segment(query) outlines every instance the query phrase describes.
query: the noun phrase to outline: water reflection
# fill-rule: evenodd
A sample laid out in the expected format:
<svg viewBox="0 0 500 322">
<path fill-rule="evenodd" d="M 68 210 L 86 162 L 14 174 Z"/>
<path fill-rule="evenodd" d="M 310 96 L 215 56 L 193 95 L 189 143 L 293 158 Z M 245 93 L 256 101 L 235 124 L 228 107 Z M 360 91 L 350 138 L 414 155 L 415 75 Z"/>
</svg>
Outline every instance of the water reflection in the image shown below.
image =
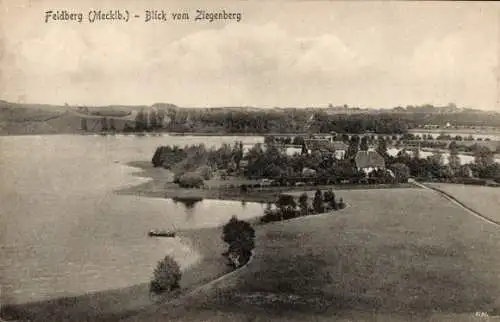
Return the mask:
<svg viewBox="0 0 500 322">
<path fill-rule="evenodd" d="M 224 225 L 234 214 L 243 219 L 262 215 L 262 206 L 248 202 L 244 210 L 239 202 L 215 200 L 177 200 L 177 206 L 173 200 L 116 194 L 117 189 L 146 182 L 151 179 L 136 176 L 137 169 L 124 166 L 128 162 L 148 159 L 158 145 L 165 144 L 161 137 L 142 138 L 101 136 L 97 134 L 82 136 L 25 136 L 0 138 L 0 146 L 5 152 L 2 156 L 0 195 L 0 227 L 4 227 L 0 244 L 0 275 L 2 279 L 2 304 L 22 303 L 126 287 L 147 282 L 158 260 L 167 253 L 175 258 L 183 266 L 190 264 L 192 252 L 182 243 L 174 238 L 151 238 L 146 235 L 150 230 L 194 229 Z M 182 145 L 203 142 L 221 144 L 221 137 L 182 137 L 171 139 L 168 143 Z M 27 157 L 34 151 L 38 151 L 36 158 Z M 223 137 L 228 141 L 236 139 Z"/>
<path fill-rule="evenodd" d="M 183 198 L 177 197 L 179 198 L 172 198 L 175 204 L 180 203 L 184 205 L 186 209 L 193 209 L 197 203 L 203 201 L 203 198 L 193 197 L 189 197 Z"/>
</svg>

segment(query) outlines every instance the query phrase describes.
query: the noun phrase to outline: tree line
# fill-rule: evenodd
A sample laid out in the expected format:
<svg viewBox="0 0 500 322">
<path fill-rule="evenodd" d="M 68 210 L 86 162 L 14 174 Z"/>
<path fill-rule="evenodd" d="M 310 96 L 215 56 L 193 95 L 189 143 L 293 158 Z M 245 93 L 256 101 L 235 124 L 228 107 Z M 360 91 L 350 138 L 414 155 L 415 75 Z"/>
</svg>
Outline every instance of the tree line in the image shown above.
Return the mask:
<svg viewBox="0 0 500 322">
<path fill-rule="evenodd" d="M 221 170 L 230 175 L 242 176 L 248 179 L 257 179 L 266 178 L 273 179 L 280 185 L 292 185 L 303 181 L 319 184 L 339 183 L 347 179 L 352 183 L 364 181 L 371 182 L 388 183 L 392 180 L 386 171 L 374 171 L 368 177 L 356 166 L 355 157 L 359 151 L 368 150 L 368 138 L 354 135 L 350 139 L 346 150 L 342 158 L 337 158 L 333 147 L 328 151 L 302 149 L 300 153 L 290 155 L 278 144 L 269 143 L 265 144 L 256 144 L 243 154 L 243 142 L 236 142 L 233 146 L 225 144 L 218 148 L 206 148 L 203 144 L 183 147 L 158 147 L 152 160 L 154 166 L 162 166 L 170 169 L 180 176 L 188 172 L 194 172 L 198 171 L 205 180 L 210 177 L 210 173 L 216 170 Z M 393 172 L 393 181 L 404 182 L 409 177 L 444 179 L 459 177 L 500 178 L 500 167 L 494 158 L 494 152 L 486 147 L 477 145 L 474 151 L 474 163 L 462 165 L 459 156 L 459 148 L 457 142 L 453 141 L 449 146 L 450 156 L 446 165 L 442 151 L 436 151 L 430 156 L 422 159 L 418 147 L 401 149 L 395 157 L 388 154 L 388 144 L 384 138 L 379 138 L 374 150 L 384 159 L 386 168 Z M 240 166 L 244 160 L 245 166 Z"/>
<path fill-rule="evenodd" d="M 332 113 L 327 110 L 318 108 L 312 109 L 291 108 L 285 109 L 259 109 L 247 110 L 240 108 L 201 109 L 185 108 L 152 108 L 139 110 L 134 123 L 127 124 L 125 131 L 158 131 L 196 133 L 253 133 L 257 134 L 272 133 L 293 133 L 302 132 L 327 133 L 331 132 L 360 134 L 370 132 L 381 134 L 405 134 L 408 129 L 417 128 L 430 124 L 444 124 L 450 122 L 456 125 L 500 126 L 500 116 L 477 112 L 448 113 L 440 114 L 415 112 L 415 113 L 393 111 L 381 112 L 352 113 L 338 112 Z"/>
</svg>

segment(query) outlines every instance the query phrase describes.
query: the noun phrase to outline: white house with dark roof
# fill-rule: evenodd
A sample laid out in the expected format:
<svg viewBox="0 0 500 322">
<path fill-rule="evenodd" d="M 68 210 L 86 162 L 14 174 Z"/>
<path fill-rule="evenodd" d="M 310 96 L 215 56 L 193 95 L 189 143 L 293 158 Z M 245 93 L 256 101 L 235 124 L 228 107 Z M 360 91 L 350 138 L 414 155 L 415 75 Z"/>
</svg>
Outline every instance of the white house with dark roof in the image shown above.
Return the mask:
<svg viewBox="0 0 500 322">
<path fill-rule="evenodd" d="M 368 151 L 358 151 L 355 157 L 356 168 L 361 171 L 365 172 L 365 174 L 369 174 L 371 172 L 375 170 L 381 170 L 379 169 L 385 170 L 385 160 L 378 152 L 371 150 Z"/>
</svg>

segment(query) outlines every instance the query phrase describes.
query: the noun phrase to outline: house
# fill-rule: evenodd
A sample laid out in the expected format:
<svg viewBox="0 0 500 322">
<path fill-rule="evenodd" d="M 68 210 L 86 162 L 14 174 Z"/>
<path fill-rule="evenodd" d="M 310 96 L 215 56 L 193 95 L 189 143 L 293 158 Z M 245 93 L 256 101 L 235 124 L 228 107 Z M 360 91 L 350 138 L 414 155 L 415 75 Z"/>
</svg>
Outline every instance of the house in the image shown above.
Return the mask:
<svg viewBox="0 0 500 322">
<path fill-rule="evenodd" d="M 308 168 L 303 168 L 302 172 L 302 176 L 309 177 L 314 177 L 316 174 L 316 170 Z"/>
<path fill-rule="evenodd" d="M 313 150 L 317 150 L 321 152 L 321 154 L 327 156 L 333 153 L 337 159 L 342 159 L 346 151 L 347 151 L 348 145 L 340 141 L 331 141 L 323 139 L 319 140 L 306 140 L 306 148 L 309 153 L 312 153 Z"/>
<path fill-rule="evenodd" d="M 385 169 L 385 161 L 383 157 L 375 151 L 368 150 L 370 151 L 360 151 L 356 154 L 355 159 L 356 166 L 358 170 L 363 171 L 366 175 L 375 170 Z"/>
</svg>

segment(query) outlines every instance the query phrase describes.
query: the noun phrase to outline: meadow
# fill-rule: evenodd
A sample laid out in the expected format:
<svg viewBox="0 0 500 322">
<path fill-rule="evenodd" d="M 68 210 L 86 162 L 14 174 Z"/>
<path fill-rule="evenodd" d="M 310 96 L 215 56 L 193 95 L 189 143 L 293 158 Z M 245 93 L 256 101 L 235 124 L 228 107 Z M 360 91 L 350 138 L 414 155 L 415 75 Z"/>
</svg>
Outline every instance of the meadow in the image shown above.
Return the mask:
<svg viewBox="0 0 500 322">
<path fill-rule="evenodd" d="M 428 186 L 436 188 L 455 198 L 460 202 L 477 212 L 495 221 L 500 222 L 500 188 L 483 186 L 469 185 L 438 183 L 429 183 Z"/>
<path fill-rule="evenodd" d="M 349 208 L 329 214 L 306 217 L 256 227 L 257 234 L 255 255 L 247 267 L 207 289 L 182 299 L 157 311 L 131 318 L 130 321 L 184 320 L 257 321 L 273 318 L 290 321 L 319 320 L 335 317 L 341 320 L 370 320 L 385 321 L 432 320 L 477 321 L 481 311 L 494 316 L 500 307 L 498 295 L 500 290 L 500 261 L 496 255 L 500 240 L 500 232 L 496 226 L 486 223 L 431 191 L 417 188 L 343 191 L 337 194 L 349 203 Z"/>
</svg>

